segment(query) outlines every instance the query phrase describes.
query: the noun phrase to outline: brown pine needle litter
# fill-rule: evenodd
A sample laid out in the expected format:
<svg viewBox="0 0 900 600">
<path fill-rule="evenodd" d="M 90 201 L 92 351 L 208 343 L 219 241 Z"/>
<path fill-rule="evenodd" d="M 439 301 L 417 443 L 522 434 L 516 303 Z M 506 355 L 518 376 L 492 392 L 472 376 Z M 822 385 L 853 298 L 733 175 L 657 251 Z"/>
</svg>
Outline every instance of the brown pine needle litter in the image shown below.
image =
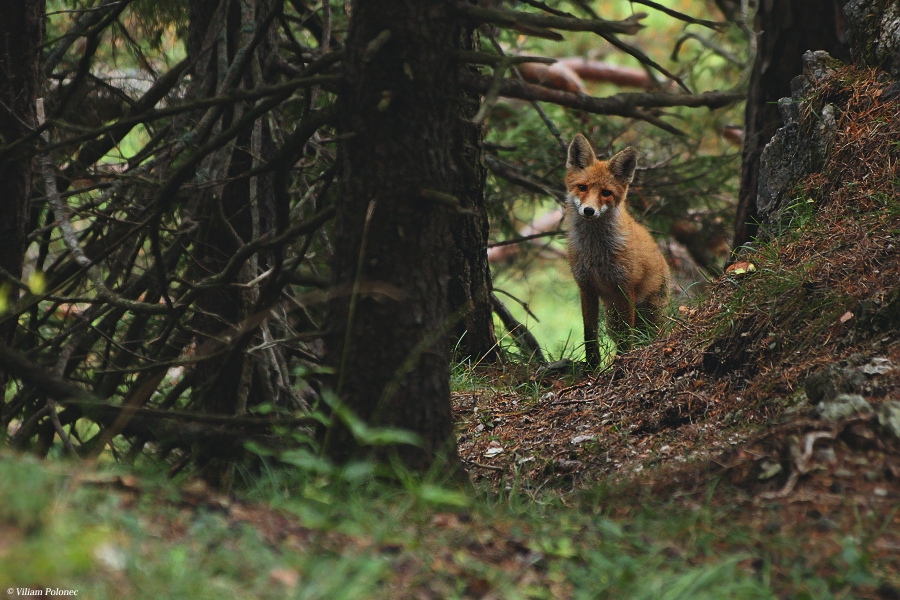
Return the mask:
<svg viewBox="0 0 900 600">
<path fill-rule="evenodd" d="M 606 481 L 612 491 L 606 499 L 613 514 L 627 514 L 646 502 L 734 504 L 735 518 L 762 527 L 777 521 L 784 535 L 802 534 L 804 552 L 826 564 L 836 551 L 833 531 L 849 531 L 862 513 L 884 525 L 870 550 L 900 573 L 900 518 L 900 440 L 887 434 L 870 412 L 832 421 L 819 419 L 803 390 L 807 378 L 835 362 L 855 369 L 876 359 L 895 367 L 868 378 L 861 392 L 874 409 L 900 395 L 900 98 L 881 98 L 892 82 L 874 71 L 846 67 L 823 82 L 808 101 L 819 111 L 828 102 L 837 108 L 836 134 L 826 167 L 799 184 L 775 234 L 741 257 L 756 267 L 721 275 L 702 304 L 675 310 L 670 329 L 651 344 L 616 358 L 610 370 L 572 386 L 562 381 L 542 381 L 542 391 L 530 399 L 513 394 L 459 393 L 454 396 L 460 452 L 474 478 L 499 487 L 537 490 L 548 487 L 578 491 Z"/>
</svg>

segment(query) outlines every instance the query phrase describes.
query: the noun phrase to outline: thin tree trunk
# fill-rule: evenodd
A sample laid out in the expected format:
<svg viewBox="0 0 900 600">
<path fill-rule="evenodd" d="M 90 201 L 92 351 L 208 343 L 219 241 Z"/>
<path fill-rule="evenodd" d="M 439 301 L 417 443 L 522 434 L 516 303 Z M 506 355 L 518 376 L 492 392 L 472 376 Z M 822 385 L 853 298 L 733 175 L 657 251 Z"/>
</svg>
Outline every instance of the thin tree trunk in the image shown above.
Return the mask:
<svg viewBox="0 0 900 600">
<path fill-rule="evenodd" d="M 334 233 L 335 249 L 333 276 L 336 292 L 329 304 L 326 363 L 336 370 L 335 385 L 344 405 L 370 425 L 400 427 L 421 435 L 424 447 L 400 446 L 395 450 L 410 468 L 425 469 L 443 454 L 454 468 L 459 464 L 454 442 L 449 397 L 450 334 L 465 315 L 467 307 L 454 305 L 451 261 L 458 244 L 452 228 L 464 218 L 474 218 L 457 202 L 471 193 L 471 170 L 464 152 L 467 126 L 461 119 L 454 52 L 459 49 L 464 28 L 451 0 L 356 0 L 345 52 L 346 83 L 339 99 L 341 128 L 354 136 L 341 147 L 343 192 L 338 201 Z M 338 421 L 322 434 L 328 453 L 337 460 L 347 460 L 361 449 L 349 430 Z"/>
<path fill-rule="evenodd" d="M 492 290 L 491 275 L 486 253 L 489 225 L 484 200 L 486 171 L 482 163 L 482 127 L 468 123 L 478 112 L 480 101 L 478 94 L 460 93 L 457 106 L 460 122 L 451 150 L 460 169 L 462 189 L 459 197 L 465 209 L 472 212 L 452 216 L 451 229 L 455 239 L 455 247 L 450 257 L 450 303 L 453 310 L 464 309 L 464 315 L 451 332 L 457 358 L 492 361 L 498 354 L 490 297 Z M 467 26 L 461 31 L 460 42 L 465 50 L 476 49 L 476 38 Z"/>
<path fill-rule="evenodd" d="M 825 50 L 835 57 L 844 60 L 849 56 L 843 40 L 844 17 L 838 0 L 762 0 L 756 16 L 755 29 L 759 37 L 757 53 L 752 71 L 745 115 L 745 135 L 742 156 L 741 184 L 734 232 L 733 249 L 748 243 L 757 235 L 757 204 L 759 163 L 762 150 L 782 124 L 777 105 L 779 99 L 790 95 L 790 81 L 802 72 L 802 54 L 808 50 Z"/>
<path fill-rule="evenodd" d="M 27 134 L 36 125 L 35 108 L 39 87 L 40 48 L 43 36 L 44 0 L 17 0 L 0 3 L 0 141 L 7 144 Z M 26 231 L 32 172 L 30 157 L 23 159 L 11 155 L 0 162 L 0 267 L 16 279 L 21 278 L 26 242 Z M 15 331 L 16 319 L 10 319 L 0 324 L 0 343 L 10 343 Z M 7 379 L 6 373 L 0 372 L 0 422 L 3 422 L 4 395 Z M 18 294 L 18 289 L 12 288 L 9 294 Z"/>
</svg>

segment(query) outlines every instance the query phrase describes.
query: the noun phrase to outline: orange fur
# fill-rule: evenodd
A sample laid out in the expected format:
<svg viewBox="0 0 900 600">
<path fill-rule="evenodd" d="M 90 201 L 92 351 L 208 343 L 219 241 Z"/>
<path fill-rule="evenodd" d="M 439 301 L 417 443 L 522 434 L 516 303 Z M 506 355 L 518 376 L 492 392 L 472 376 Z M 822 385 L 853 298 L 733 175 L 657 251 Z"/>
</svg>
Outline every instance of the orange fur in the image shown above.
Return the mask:
<svg viewBox="0 0 900 600">
<path fill-rule="evenodd" d="M 579 133 L 569 147 L 566 181 L 568 193 L 567 214 L 569 229 L 568 256 L 573 275 L 580 289 L 587 359 L 590 366 L 599 365 L 597 330 L 600 299 L 604 303 L 609 328 L 621 344 L 630 329 L 636 326 L 644 328 L 658 326 L 668 304 L 669 268 L 651 234 L 629 214 L 624 202 L 636 168 L 637 152 L 632 148 L 627 148 L 607 161 L 598 160 L 587 139 Z"/>
</svg>

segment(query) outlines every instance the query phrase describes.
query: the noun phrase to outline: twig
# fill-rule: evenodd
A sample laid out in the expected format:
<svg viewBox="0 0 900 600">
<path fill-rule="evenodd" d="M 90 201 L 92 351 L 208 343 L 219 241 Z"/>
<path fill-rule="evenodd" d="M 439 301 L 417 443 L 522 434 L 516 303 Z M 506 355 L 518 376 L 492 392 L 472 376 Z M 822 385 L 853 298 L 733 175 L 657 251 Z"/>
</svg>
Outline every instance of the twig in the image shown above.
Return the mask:
<svg viewBox="0 0 900 600">
<path fill-rule="evenodd" d="M 480 468 L 501 472 L 505 471 L 505 468 L 491 465 L 488 465 L 474 461 L 468 461 L 467 459 L 466 463 L 473 466 Z"/>
<path fill-rule="evenodd" d="M 541 363 L 546 362 L 540 347 L 537 341 L 529 330 L 517 320 L 501 301 L 492 293 L 490 298 L 493 310 L 510 333 L 524 355 L 529 358 Z"/>
<path fill-rule="evenodd" d="M 569 13 L 555 9 L 542 2 L 539 0 L 520 0 L 525 4 L 538 8 L 550 14 L 561 17 L 577 18 Z"/>
<path fill-rule="evenodd" d="M 607 114 L 635 118 L 647 121 L 667 131 L 681 135 L 683 132 L 640 109 L 670 107 L 674 106 L 719 108 L 743 100 L 745 95 L 731 92 L 707 92 L 699 94 L 635 93 L 623 93 L 601 98 L 566 92 L 506 79 L 501 86 L 500 96 L 548 102 L 596 114 Z M 485 93 L 490 85 L 488 78 L 463 71 L 460 75 L 460 82 L 463 88 L 476 93 Z"/>
<path fill-rule="evenodd" d="M 49 152 L 44 152 L 41 161 L 47 198 L 50 205 L 66 246 L 78 265 L 86 269 L 95 287 L 97 295 L 116 306 L 137 312 L 153 313 L 160 314 L 167 311 L 166 306 L 154 305 L 126 299 L 113 292 L 106 286 L 99 268 L 92 260 L 85 255 L 78 241 L 78 236 L 70 222 L 56 186 L 56 178 L 51 158 Z M 43 124 L 45 118 L 43 98 L 38 98 L 37 103 L 37 116 L 39 124 Z M 49 142 L 49 134 L 45 131 L 44 136 L 45 140 Z"/>
<path fill-rule="evenodd" d="M 746 66 L 740 59 L 717 44 L 703 37 L 693 33 L 689 32 L 681 36 L 676 42 L 671 57 L 672 61 L 677 61 L 680 50 L 684 42 L 690 39 L 694 39 L 702 45 L 708 48 L 723 58 L 735 65 L 742 68 Z"/>
<path fill-rule="evenodd" d="M 72 457 L 77 456 L 76 450 L 68 434 L 64 430 L 61 424 L 53 401 L 48 400 L 47 405 L 48 412 L 55 429 L 67 450 Z"/>
<path fill-rule="evenodd" d="M 502 289 L 498 288 L 494 288 L 493 291 L 504 295 L 511 299 L 523 308 L 527 314 L 537 322 L 539 323 L 540 321 L 536 315 L 531 311 L 527 303 L 510 293 Z"/>
<path fill-rule="evenodd" d="M 558 236 L 565 235 L 567 232 L 560 230 L 555 231 L 543 232 L 494 243 L 487 245 L 487 248 L 501 247 L 503 246 L 521 243 L 528 241 L 545 237 Z"/>
<path fill-rule="evenodd" d="M 59 11 L 48 12 L 44 13 L 44 18 L 60 14 L 85 13 L 103 10 L 111 6 L 119 4 L 122 0 L 117 0 L 113 1 L 107 2 L 99 6 L 87 8 L 79 9 L 57 10 Z"/>
<path fill-rule="evenodd" d="M 724 30 L 728 23 L 710 21 L 693 17 L 667 7 L 651 0 L 630 0 L 630 2 L 639 4 L 653 8 L 667 15 L 691 24 L 697 24 L 714 30 L 720 32 Z"/>
<path fill-rule="evenodd" d="M 533 108 L 538 114 L 542 121 L 556 140 L 561 156 L 565 156 L 567 150 L 567 146 L 559 129 L 534 99 L 530 99 L 529 101 Z M 482 27 L 498 54 L 505 55 L 503 48 L 499 43 L 494 34 L 488 27 Z M 512 67 L 512 71 L 520 82 L 524 83 L 525 81 L 518 69 Z"/>
<path fill-rule="evenodd" d="M 500 160 L 494 156 L 489 154 L 485 154 L 484 159 L 485 165 L 493 174 L 532 192 L 546 195 L 552 198 L 561 205 L 565 207 L 566 199 L 566 194 L 563 190 L 550 187 L 525 175 L 516 168 Z"/>
<path fill-rule="evenodd" d="M 618 34 L 633 35 L 644 27 L 639 21 L 647 16 L 643 13 L 637 13 L 621 21 L 608 21 L 600 19 L 582 19 L 552 15 L 541 15 L 519 11 L 483 8 L 466 2 L 458 4 L 458 10 L 471 19 L 484 23 L 490 23 L 502 26 L 521 26 L 570 31 L 580 31 L 591 32 L 602 35 Z"/>
</svg>

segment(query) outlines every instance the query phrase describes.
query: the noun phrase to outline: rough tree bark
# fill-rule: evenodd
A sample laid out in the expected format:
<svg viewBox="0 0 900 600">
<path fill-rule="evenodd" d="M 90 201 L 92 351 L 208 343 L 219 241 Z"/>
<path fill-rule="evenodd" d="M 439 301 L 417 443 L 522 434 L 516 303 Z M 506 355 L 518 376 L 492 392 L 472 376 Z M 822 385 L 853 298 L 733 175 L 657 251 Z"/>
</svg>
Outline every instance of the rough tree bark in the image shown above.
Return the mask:
<svg viewBox="0 0 900 600">
<path fill-rule="evenodd" d="M 759 162 L 762 150 L 782 123 L 777 106 L 777 100 L 790 95 L 790 81 L 802 72 L 802 54 L 808 50 L 823 50 L 844 61 L 849 55 L 842 39 L 844 32 L 844 19 L 841 0 L 762 0 L 756 14 L 755 29 L 758 35 L 758 47 L 752 71 L 745 115 L 745 135 L 742 156 L 741 184 L 734 233 L 733 248 L 737 248 L 751 241 L 757 232 L 757 205 Z"/>
<path fill-rule="evenodd" d="M 227 183 L 199 191 L 188 205 L 193 217 L 200 225 L 194 244 L 195 269 L 201 277 L 222 271 L 239 247 L 254 238 L 250 179 L 239 176 L 252 168 L 252 127 L 240 132 L 232 148 L 222 148 L 204 167 L 210 172 L 227 179 Z M 199 93 L 213 96 L 216 82 L 221 82 L 234 61 L 242 43 L 247 43 L 246 21 L 255 19 L 257 28 L 262 26 L 260 22 L 273 8 L 268 0 L 239 1 L 224 0 L 224 19 L 218 20 L 215 15 L 221 0 L 192 0 L 190 14 L 190 50 L 193 56 L 209 56 L 195 63 L 193 76 L 209 84 Z M 197 367 L 197 380 L 201 383 L 193 391 L 195 399 L 207 412 L 226 415 L 242 413 L 251 395 L 259 389 L 251 364 L 246 358 L 241 345 L 222 359 L 201 362 Z M 220 336 L 248 315 L 254 303 L 241 288 L 225 286 L 205 293 L 198 298 L 198 305 L 204 310 L 193 320 L 192 327 L 210 337 Z M 222 116 L 221 129 L 225 129 L 254 104 L 244 103 L 227 109 Z M 254 69 L 248 66 L 242 76 L 249 89 L 253 85 Z M 210 40 L 209 27 L 217 28 L 215 47 L 210 50 L 202 46 Z M 271 187 L 268 183 L 257 198 L 271 198 Z M 258 52 L 264 53 L 271 50 L 264 41 Z M 267 130 L 258 133 L 268 139 Z M 256 274 L 244 277 L 245 282 Z"/>
<path fill-rule="evenodd" d="M 249 188 L 245 179 L 218 187 L 201 190 L 187 206 L 201 225 L 194 241 L 196 266 L 199 277 L 221 271 L 240 243 L 250 240 L 250 219 L 237 219 L 232 222 L 232 232 L 224 221 L 246 206 L 249 201 Z M 198 60 L 194 66 L 193 77 L 208 83 L 200 94 L 214 94 L 216 82 L 224 80 L 226 70 L 234 58 L 240 38 L 241 8 L 239 3 L 225 0 L 224 19 L 215 19 L 215 12 L 221 0 L 192 0 L 190 14 L 190 48 L 196 57 L 206 50 L 209 60 Z M 237 394 L 243 368 L 242 354 L 236 353 L 229 356 L 224 365 L 219 361 L 205 361 L 196 367 L 200 384 L 193 391 L 195 398 L 208 412 L 227 415 L 236 414 Z M 202 310 L 192 321 L 193 328 L 211 337 L 219 335 L 231 324 L 239 323 L 244 314 L 240 289 L 232 287 L 206 291 L 197 301 Z M 249 131 L 238 136 L 233 152 L 225 149 L 205 166 L 209 170 L 224 171 L 230 178 L 249 168 Z M 209 50 L 201 45 L 210 39 L 207 30 L 212 27 L 221 29 L 216 35 L 216 45 Z M 222 118 L 222 128 L 227 128 L 234 116 L 233 108 L 228 108 Z"/>
<path fill-rule="evenodd" d="M 462 184 L 459 197 L 465 210 L 472 212 L 449 215 L 451 230 L 455 239 L 455 247 L 450 257 L 450 303 L 454 311 L 465 306 L 464 315 L 451 332 L 457 357 L 491 361 L 498 356 L 497 342 L 494 330 L 491 300 L 492 284 L 486 249 L 488 241 L 489 225 L 484 203 L 486 179 L 486 170 L 482 163 L 482 127 L 461 123 L 454 138 L 452 151 L 459 159 L 455 166 L 461 169 L 460 175 Z M 478 111 L 480 103 L 478 94 L 460 93 L 456 109 L 460 119 L 472 119 Z M 476 49 L 476 39 L 470 27 L 463 27 L 460 37 L 461 46 L 466 50 Z"/>
<path fill-rule="evenodd" d="M 475 185 L 471 166 L 471 126 L 461 120 L 455 56 L 466 31 L 452 0 L 357 0 L 352 5 L 352 22 L 345 49 L 345 82 L 338 101 L 342 131 L 354 136 L 342 144 L 342 185 L 334 231 L 333 295 L 329 305 L 326 363 L 336 370 L 336 387 L 344 405 L 372 426 L 397 426 L 420 434 L 425 446 L 396 448 L 401 458 L 412 469 L 426 469 L 445 450 L 451 465 L 457 466 L 449 399 L 450 333 L 467 310 L 452 301 L 452 271 L 448 258 L 457 246 L 453 229 L 463 218 L 476 219 L 459 202 Z M 322 433 L 329 455 L 343 461 L 360 450 L 348 429 L 338 422 Z"/>
<path fill-rule="evenodd" d="M 0 143 L 7 144 L 27 134 L 35 125 L 35 105 L 40 85 L 39 75 L 40 49 L 43 35 L 44 0 L 18 0 L 11 2 L 0 2 Z M 24 254 L 26 247 L 26 232 L 29 196 L 31 192 L 31 161 L 12 159 L 0 159 L 0 267 L 16 279 L 21 278 Z M 0 324 L 0 343 L 10 343 L 15 329 L 16 319 L 10 319 Z M 2 419 L 7 374 L 0 372 L 0 423 Z"/>
</svg>

